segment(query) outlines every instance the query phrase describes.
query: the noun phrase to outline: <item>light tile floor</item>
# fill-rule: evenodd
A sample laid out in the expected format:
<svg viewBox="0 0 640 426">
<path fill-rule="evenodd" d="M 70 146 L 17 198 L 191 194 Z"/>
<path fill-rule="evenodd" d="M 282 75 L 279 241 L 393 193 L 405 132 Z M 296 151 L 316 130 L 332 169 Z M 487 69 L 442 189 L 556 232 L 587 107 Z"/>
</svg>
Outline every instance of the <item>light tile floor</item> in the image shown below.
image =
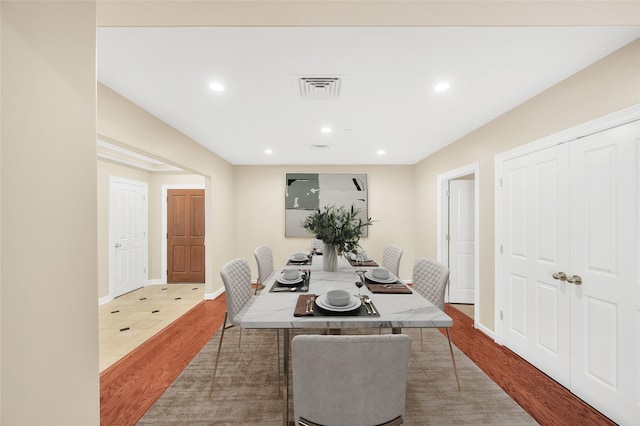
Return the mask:
<svg viewBox="0 0 640 426">
<path fill-rule="evenodd" d="M 190 283 L 180 284 L 150 285 L 118 297 L 112 301 L 99 306 L 99 363 L 101 372 L 113 364 L 148 339 L 160 331 L 204 299 L 204 284 Z"/>
</svg>

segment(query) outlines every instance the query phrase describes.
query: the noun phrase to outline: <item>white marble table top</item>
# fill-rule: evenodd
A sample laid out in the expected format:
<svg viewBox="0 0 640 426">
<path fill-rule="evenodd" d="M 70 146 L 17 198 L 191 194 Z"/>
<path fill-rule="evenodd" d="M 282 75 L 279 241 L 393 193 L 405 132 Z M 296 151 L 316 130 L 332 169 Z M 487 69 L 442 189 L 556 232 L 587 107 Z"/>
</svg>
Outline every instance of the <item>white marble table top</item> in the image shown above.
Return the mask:
<svg viewBox="0 0 640 426">
<path fill-rule="evenodd" d="M 299 268 L 312 270 L 308 293 L 286 292 L 269 293 L 269 290 L 274 283 L 275 278 L 282 269 L 296 266 L 282 266 L 265 285 L 265 289 L 255 299 L 244 315 L 240 325 L 244 328 L 276 328 L 281 329 L 304 328 L 356 328 L 360 327 L 409 328 L 442 328 L 451 327 L 453 323 L 452 319 L 414 291 L 412 294 L 372 294 L 364 285 L 361 290 L 361 295 L 369 295 L 381 316 L 313 316 L 293 317 L 294 309 L 300 294 L 312 294 L 321 295 L 330 290 L 337 289 L 346 290 L 357 296 L 358 290 L 355 284 L 357 279 L 356 268 L 352 266 L 343 258 L 339 258 L 338 272 L 326 272 L 322 270 L 322 256 L 314 256 L 312 265 L 299 266 Z"/>
</svg>

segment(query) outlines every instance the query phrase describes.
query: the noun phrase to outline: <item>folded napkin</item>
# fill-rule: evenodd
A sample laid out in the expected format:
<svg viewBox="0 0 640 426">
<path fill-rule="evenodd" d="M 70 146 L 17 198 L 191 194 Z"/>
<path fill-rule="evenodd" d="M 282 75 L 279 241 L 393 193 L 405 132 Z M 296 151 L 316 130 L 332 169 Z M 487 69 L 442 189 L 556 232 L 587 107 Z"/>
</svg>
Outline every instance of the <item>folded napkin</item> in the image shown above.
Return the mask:
<svg viewBox="0 0 640 426">
<path fill-rule="evenodd" d="M 307 312 L 307 306 L 309 306 L 313 309 L 315 309 L 314 305 L 314 301 L 317 295 L 313 294 L 301 294 L 298 298 L 294 311 L 294 317 L 307 316 L 314 316 L 314 310 Z M 309 301 L 309 305 L 307 305 L 307 301 Z"/>
<path fill-rule="evenodd" d="M 412 290 L 405 286 L 398 283 L 387 284 L 371 283 L 367 283 L 366 285 L 369 290 L 373 293 L 401 294 L 411 294 Z"/>
</svg>

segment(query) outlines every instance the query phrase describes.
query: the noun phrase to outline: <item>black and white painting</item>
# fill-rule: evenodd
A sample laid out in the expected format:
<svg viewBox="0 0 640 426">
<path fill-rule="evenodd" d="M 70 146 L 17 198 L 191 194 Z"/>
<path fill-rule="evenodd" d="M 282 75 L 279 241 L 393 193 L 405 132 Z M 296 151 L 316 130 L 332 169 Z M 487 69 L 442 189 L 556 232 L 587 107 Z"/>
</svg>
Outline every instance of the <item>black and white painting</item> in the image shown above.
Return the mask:
<svg viewBox="0 0 640 426">
<path fill-rule="evenodd" d="M 359 209 L 359 216 L 365 222 L 368 217 L 367 201 L 368 185 L 366 174 L 340 173 L 286 173 L 285 192 L 285 237 L 314 237 L 300 225 L 309 214 L 330 205 L 340 206 L 350 209 Z M 368 230 L 365 226 L 363 236 L 367 236 Z"/>
</svg>

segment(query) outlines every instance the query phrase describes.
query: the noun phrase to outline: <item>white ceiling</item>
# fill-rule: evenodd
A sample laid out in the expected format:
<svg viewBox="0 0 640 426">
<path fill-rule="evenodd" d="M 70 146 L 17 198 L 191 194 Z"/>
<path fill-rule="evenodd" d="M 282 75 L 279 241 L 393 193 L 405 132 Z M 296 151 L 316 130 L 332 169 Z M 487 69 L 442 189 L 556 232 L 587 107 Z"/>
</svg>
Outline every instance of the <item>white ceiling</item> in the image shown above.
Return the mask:
<svg viewBox="0 0 640 426">
<path fill-rule="evenodd" d="M 159 28 L 97 28 L 98 80 L 228 161 L 235 165 L 290 164 L 413 164 L 458 139 L 640 36 L 640 27 L 194 27 Z M 298 77 L 341 77 L 340 95 L 334 99 L 301 99 Z M 443 80 L 449 81 L 452 87 L 446 92 L 433 92 L 433 86 Z M 224 84 L 225 92 L 215 93 L 207 87 L 213 80 Z M 324 125 L 334 129 L 329 135 L 319 132 Z M 311 149 L 311 145 L 330 145 L 328 150 Z M 264 154 L 268 147 L 273 154 Z"/>
</svg>

